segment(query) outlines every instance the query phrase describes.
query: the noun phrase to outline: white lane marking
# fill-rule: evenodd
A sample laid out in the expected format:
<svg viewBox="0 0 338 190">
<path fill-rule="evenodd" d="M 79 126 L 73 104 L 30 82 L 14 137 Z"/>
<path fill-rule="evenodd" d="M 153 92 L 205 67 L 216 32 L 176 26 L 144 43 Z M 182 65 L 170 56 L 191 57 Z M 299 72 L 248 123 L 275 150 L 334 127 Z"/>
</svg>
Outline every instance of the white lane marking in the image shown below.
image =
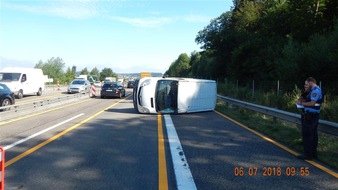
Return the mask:
<svg viewBox="0 0 338 190">
<path fill-rule="evenodd" d="M 83 115 L 85 114 L 83 113 L 80 114 L 64 121 L 55 125 L 45 129 L 39 132 L 25 138 L 11 144 L 4 147 L 4 150 L 10 149 L 11 148 L 22 143 L 31 139 L 44 133 L 61 125 L 66 123 Z"/>
<path fill-rule="evenodd" d="M 189 166 L 179 139 L 170 115 L 164 115 L 165 123 L 166 128 L 168 137 L 169 144 L 172 157 L 173 164 L 177 185 L 177 189 L 180 190 L 187 190 L 185 189 L 193 190 L 197 190 L 193 177 L 190 170 Z"/>
</svg>

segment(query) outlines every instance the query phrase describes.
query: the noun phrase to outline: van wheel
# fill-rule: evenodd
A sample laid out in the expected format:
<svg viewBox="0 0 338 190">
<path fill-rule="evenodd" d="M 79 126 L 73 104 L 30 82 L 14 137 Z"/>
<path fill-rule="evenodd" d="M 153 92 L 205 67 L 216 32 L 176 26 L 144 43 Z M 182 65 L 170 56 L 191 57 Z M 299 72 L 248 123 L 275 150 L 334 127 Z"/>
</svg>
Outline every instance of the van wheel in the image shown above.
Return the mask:
<svg viewBox="0 0 338 190">
<path fill-rule="evenodd" d="M 16 96 L 17 96 L 18 99 L 22 99 L 23 97 L 23 92 L 24 91 L 20 90 L 19 91 Z"/>
<path fill-rule="evenodd" d="M 42 90 L 41 87 L 37 93 L 38 96 L 41 96 L 42 94 Z"/>
</svg>

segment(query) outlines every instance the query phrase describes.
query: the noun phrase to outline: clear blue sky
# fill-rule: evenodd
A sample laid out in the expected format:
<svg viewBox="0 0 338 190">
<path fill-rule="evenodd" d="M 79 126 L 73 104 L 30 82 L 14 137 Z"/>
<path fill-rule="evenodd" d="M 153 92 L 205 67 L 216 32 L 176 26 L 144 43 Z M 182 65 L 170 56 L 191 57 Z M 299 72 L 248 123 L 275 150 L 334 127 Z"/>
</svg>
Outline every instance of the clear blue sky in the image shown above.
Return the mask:
<svg viewBox="0 0 338 190">
<path fill-rule="evenodd" d="M 61 57 L 65 63 L 65 68 L 75 65 L 79 71 L 86 67 L 89 71 L 96 66 L 100 71 L 104 68 L 110 68 L 115 72 L 119 73 L 148 71 L 153 72 L 165 72 L 172 62 L 176 60 L 181 53 L 191 54 L 194 50 L 200 51 L 200 45 L 196 44 L 195 40 L 197 33 L 210 23 L 210 20 L 219 16 L 224 12 L 229 11 L 233 4 L 231 0 L 0 0 L 0 69 L 6 66 L 13 66 L 34 67 L 39 60 L 46 61 L 52 57 Z"/>
</svg>

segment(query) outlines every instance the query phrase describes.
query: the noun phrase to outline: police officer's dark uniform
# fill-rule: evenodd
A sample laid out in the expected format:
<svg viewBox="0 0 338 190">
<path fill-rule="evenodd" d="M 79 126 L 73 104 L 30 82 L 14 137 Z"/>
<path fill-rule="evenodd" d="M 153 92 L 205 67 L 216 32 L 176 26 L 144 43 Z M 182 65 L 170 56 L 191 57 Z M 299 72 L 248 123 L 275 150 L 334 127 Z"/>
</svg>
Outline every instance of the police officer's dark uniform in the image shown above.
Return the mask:
<svg viewBox="0 0 338 190">
<path fill-rule="evenodd" d="M 314 101 L 317 103 L 313 106 L 304 106 L 304 111 L 302 114 L 302 134 L 304 151 L 304 155 L 299 156 L 299 158 L 304 159 L 312 160 L 313 158 L 317 158 L 317 153 L 318 137 L 317 128 L 318 124 L 321 105 L 323 101 L 323 97 L 322 92 L 319 86 L 316 86 L 312 87 L 310 92 L 307 96 L 305 102 L 309 102 Z"/>
</svg>

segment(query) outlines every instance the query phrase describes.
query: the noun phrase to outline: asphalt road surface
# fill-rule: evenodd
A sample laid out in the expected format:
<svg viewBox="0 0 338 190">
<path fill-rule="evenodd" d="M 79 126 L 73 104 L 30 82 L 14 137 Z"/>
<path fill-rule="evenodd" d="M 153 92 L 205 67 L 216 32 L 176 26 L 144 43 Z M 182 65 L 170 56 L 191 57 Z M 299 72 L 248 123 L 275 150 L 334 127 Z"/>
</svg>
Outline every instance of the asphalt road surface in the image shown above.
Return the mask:
<svg viewBox="0 0 338 190">
<path fill-rule="evenodd" d="M 298 160 L 294 155 L 262 138 L 233 122 L 216 112 L 204 112 L 200 113 L 165 116 L 139 114 L 134 111 L 131 96 L 124 99 L 110 99 L 90 98 L 82 99 L 77 102 L 64 105 L 39 113 L 0 124 L 0 145 L 6 149 L 5 190 L 24 189 L 42 190 L 49 189 L 82 189 L 116 189 L 120 190 L 137 189 L 145 190 L 156 189 L 271 189 L 338 189 L 337 173 L 329 168 L 319 169 L 320 163 Z"/>
</svg>

